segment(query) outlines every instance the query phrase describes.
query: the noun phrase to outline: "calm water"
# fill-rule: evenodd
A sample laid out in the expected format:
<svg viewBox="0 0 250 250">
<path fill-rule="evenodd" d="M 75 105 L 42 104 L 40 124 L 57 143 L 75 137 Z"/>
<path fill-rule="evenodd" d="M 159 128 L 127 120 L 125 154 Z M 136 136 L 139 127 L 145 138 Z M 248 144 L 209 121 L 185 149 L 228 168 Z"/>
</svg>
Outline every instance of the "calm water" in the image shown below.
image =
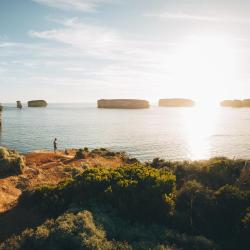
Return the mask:
<svg viewBox="0 0 250 250">
<path fill-rule="evenodd" d="M 92 148 L 105 147 L 119 151 L 127 151 L 131 156 L 135 156 L 142 160 L 149 160 L 157 156 L 162 158 L 174 160 L 193 159 L 204 159 L 213 156 L 222 156 L 241 158 L 250 158 L 250 109 L 212 108 L 164 108 L 152 107 L 146 110 L 113 110 L 97 109 L 94 104 L 52 104 L 47 108 L 23 108 L 21 111 L 14 108 L 6 108 L 2 114 L 2 122 L 3 124 L 0 136 L 0 145 L 4 146 L 24 152 L 42 149 L 52 149 L 52 142 L 54 137 L 57 137 L 59 141 L 59 148 L 73 148 L 88 147 Z"/>
</svg>

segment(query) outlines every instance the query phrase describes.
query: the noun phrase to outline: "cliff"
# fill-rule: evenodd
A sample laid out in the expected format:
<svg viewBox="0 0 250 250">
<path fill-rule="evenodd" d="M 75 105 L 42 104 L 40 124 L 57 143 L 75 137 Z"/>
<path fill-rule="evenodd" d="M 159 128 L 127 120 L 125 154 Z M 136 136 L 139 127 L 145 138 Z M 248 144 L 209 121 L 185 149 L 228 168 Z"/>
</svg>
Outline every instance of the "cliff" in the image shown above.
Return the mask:
<svg viewBox="0 0 250 250">
<path fill-rule="evenodd" d="M 140 109 L 149 108 L 149 102 L 145 100 L 129 99 L 100 99 L 102 100 L 98 100 L 97 104 L 98 108 L 119 109 Z"/>
<path fill-rule="evenodd" d="M 3 109 L 3 107 L 0 103 L 0 129 L 2 125 L 1 113 Z"/>
<path fill-rule="evenodd" d="M 195 105 L 195 102 L 193 100 L 187 99 L 175 98 L 171 98 L 173 99 L 160 99 L 159 102 L 159 106 L 164 107 L 191 107 Z"/>
<path fill-rule="evenodd" d="M 28 102 L 28 107 L 46 107 L 48 105 L 46 101 L 44 100 L 33 100 Z"/>
<path fill-rule="evenodd" d="M 224 107 L 230 107 L 237 108 L 250 107 L 250 99 L 245 99 L 243 100 L 225 100 L 220 103 L 221 106 Z"/>
</svg>

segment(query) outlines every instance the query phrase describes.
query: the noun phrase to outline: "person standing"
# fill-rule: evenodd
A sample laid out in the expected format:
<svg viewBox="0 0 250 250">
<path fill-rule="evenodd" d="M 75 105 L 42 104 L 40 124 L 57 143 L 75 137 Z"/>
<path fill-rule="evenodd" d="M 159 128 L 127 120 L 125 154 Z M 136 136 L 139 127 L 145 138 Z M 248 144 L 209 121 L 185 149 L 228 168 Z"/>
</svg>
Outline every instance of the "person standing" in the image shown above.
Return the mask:
<svg viewBox="0 0 250 250">
<path fill-rule="evenodd" d="M 54 153 L 58 152 L 57 151 L 57 138 L 55 138 L 53 143 L 54 149 Z"/>
</svg>

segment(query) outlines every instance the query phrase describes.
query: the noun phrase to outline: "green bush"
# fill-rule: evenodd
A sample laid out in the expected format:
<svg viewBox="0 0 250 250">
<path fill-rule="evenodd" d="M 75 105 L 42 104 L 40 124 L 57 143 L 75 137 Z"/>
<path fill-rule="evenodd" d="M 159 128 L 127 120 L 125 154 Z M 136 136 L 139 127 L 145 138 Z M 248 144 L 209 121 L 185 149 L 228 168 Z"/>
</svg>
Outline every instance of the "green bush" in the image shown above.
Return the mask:
<svg viewBox="0 0 250 250">
<path fill-rule="evenodd" d="M 209 160 L 199 161 L 190 161 L 176 162 L 166 161 L 159 158 L 155 158 L 152 162 L 148 162 L 147 165 L 148 166 L 159 169 L 166 169 L 176 175 L 177 183 L 177 188 L 181 188 L 181 187 L 185 182 L 195 180 L 199 182 L 205 186 L 215 190 L 223 186 L 228 184 L 233 185 L 245 185 L 247 188 L 248 182 L 250 162 L 245 160 L 234 160 L 228 159 L 224 157 L 216 157 Z"/>
<path fill-rule="evenodd" d="M 170 173 L 166 171 L 162 171 L 138 165 L 136 166 L 121 167 L 116 169 L 108 168 L 91 168 L 86 170 L 80 175 L 70 182 L 61 184 L 55 188 L 45 187 L 30 191 L 25 192 L 21 197 L 21 201 L 26 204 L 39 204 L 40 207 L 50 213 L 57 213 L 62 211 L 67 208 L 70 203 L 79 203 L 85 201 L 94 199 L 99 201 L 113 204 L 114 207 L 118 208 L 121 213 L 132 219 L 155 220 L 165 220 L 174 211 L 175 185 L 175 177 Z"/>
<path fill-rule="evenodd" d="M 13 175 L 17 175 L 22 174 L 23 169 L 25 166 L 24 158 L 21 155 L 15 151 L 7 150 L 6 148 L 0 147 L 0 178 L 3 177 L 5 177 Z"/>
<path fill-rule="evenodd" d="M 117 216 L 115 210 L 109 206 L 100 206 L 93 204 L 88 210 L 84 209 L 73 212 L 67 212 L 55 219 L 48 220 L 40 226 L 34 229 L 25 230 L 21 235 L 12 237 L 3 243 L 0 247 L 0 249 L 20 249 L 41 250 L 45 249 L 52 250 L 59 250 L 63 249 L 72 250 L 98 249 L 103 250 L 142 250 L 146 249 L 165 250 L 175 250 L 179 249 L 188 250 L 196 250 L 200 249 L 207 250 L 212 250 L 216 249 L 215 243 L 201 236 L 192 236 L 184 234 L 180 234 L 171 230 L 167 230 L 162 226 L 154 224 L 149 227 L 143 224 L 134 224 Z"/>
</svg>

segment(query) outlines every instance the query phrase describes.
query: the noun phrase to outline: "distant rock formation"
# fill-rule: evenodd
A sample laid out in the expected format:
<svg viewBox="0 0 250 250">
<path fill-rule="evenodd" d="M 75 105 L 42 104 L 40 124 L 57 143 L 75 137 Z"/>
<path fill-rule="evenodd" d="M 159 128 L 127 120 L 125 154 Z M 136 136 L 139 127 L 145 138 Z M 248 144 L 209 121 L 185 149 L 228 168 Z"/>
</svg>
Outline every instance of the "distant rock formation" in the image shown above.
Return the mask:
<svg viewBox="0 0 250 250">
<path fill-rule="evenodd" d="M 22 105 L 21 101 L 17 101 L 16 104 L 17 102 L 17 108 L 22 109 Z"/>
<path fill-rule="evenodd" d="M 44 100 L 33 100 L 28 102 L 28 107 L 46 107 L 48 105 L 46 101 Z"/>
<path fill-rule="evenodd" d="M 150 107 L 149 102 L 145 100 L 129 99 L 102 99 L 97 101 L 98 108 L 117 109 L 145 109 Z"/>
<path fill-rule="evenodd" d="M 189 99 L 176 98 L 172 98 L 170 99 L 160 99 L 159 102 L 159 106 L 164 107 L 191 107 L 195 105 L 195 102 L 194 101 Z"/>
<path fill-rule="evenodd" d="M 2 125 L 1 112 L 2 114 L 3 107 L 1 103 L 0 104 L 0 130 L 2 126 Z"/>
<path fill-rule="evenodd" d="M 243 100 L 225 100 L 220 103 L 221 106 L 224 107 L 230 107 L 237 108 L 250 107 L 250 99 L 245 99 Z"/>
</svg>

